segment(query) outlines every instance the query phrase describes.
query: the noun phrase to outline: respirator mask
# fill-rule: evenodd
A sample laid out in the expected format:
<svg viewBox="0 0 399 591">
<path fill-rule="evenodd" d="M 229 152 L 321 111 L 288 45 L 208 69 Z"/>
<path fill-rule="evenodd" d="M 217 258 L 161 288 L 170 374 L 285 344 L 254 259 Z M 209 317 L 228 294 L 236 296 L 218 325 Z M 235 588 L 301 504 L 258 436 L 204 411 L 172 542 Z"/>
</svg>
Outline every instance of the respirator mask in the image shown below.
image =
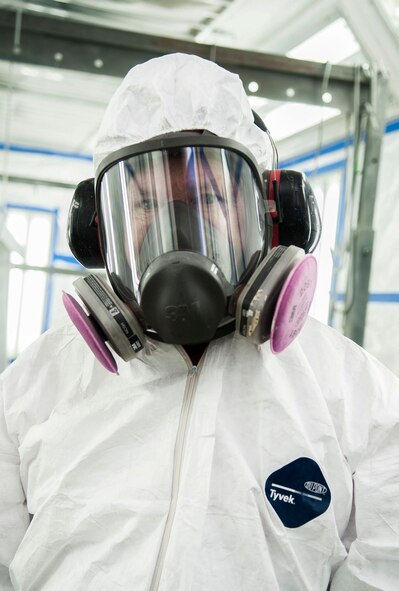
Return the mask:
<svg viewBox="0 0 399 591">
<path fill-rule="evenodd" d="M 105 341 L 126 361 L 133 359 L 139 351 L 148 346 L 148 336 L 177 346 L 204 343 L 235 330 L 256 345 L 269 340 L 274 354 L 282 351 L 298 334 L 306 319 L 316 285 L 316 260 L 309 254 L 315 247 L 320 235 L 320 220 L 316 203 L 309 184 L 304 175 L 295 171 L 279 171 L 277 158 L 271 171 L 261 172 L 251 153 L 238 142 L 205 132 L 178 132 L 126 147 L 111 154 L 101 163 L 96 180 L 90 179 L 78 184 L 70 209 L 68 229 L 68 241 L 73 254 L 83 266 L 92 269 L 106 267 L 109 283 L 98 274 L 75 280 L 74 286 L 89 314 L 68 293 L 63 296 L 68 313 L 96 356 L 108 370 L 116 372 L 117 366 Z"/>
</svg>

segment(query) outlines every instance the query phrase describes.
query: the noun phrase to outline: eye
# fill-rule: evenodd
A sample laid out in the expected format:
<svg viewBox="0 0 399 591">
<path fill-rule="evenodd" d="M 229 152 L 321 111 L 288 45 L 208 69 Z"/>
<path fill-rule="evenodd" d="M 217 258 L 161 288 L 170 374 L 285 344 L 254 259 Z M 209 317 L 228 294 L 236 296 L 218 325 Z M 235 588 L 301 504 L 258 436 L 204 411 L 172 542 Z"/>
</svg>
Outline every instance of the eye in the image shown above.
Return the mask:
<svg viewBox="0 0 399 591">
<path fill-rule="evenodd" d="M 207 205 L 214 205 L 218 203 L 221 198 L 214 193 L 207 193 L 204 200 Z"/>
<path fill-rule="evenodd" d="M 144 209 L 146 211 L 151 211 L 156 210 L 158 206 L 157 202 L 153 199 L 149 198 L 143 198 L 141 201 L 140 205 L 142 209 Z"/>
</svg>

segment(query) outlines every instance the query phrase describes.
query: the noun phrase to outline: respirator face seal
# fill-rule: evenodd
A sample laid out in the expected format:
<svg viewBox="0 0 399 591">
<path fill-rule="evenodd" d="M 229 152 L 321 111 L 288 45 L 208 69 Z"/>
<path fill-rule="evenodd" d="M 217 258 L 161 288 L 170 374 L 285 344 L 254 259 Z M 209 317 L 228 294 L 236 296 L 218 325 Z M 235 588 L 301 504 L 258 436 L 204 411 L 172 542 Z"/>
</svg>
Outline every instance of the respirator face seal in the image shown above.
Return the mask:
<svg viewBox="0 0 399 591">
<path fill-rule="evenodd" d="M 214 273 L 227 298 L 238 284 L 250 265 L 261 257 L 265 244 L 269 240 L 261 174 L 249 151 L 235 141 L 214 136 L 183 132 L 129 146 L 114 153 L 102 163 L 96 182 L 96 205 L 98 213 L 102 253 L 113 289 L 124 299 L 129 292 L 141 305 L 146 281 L 151 279 L 153 264 L 160 272 L 160 261 L 169 253 L 176 253 L 176 264 L 180 264 L 178 253 L 196 253 L 194 264 L 197 274 L 203 258 L 204 274 L 214 265 Z M 169 254 L 167 264 L 173 265 L 173 255 Z M 176 278 L 185 275 L 177 273 Z"/>
</svg>

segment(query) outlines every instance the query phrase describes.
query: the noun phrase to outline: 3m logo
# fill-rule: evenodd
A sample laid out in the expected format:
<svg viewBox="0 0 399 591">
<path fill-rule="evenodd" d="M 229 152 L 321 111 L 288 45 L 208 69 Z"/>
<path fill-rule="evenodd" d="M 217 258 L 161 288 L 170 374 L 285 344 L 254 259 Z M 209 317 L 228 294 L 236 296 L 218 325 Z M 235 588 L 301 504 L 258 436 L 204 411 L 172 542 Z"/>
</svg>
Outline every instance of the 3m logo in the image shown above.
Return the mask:
<svg viewBox="0 0 399 591">
<path fill-rule="evenodd" d="M 321 515 L 328 509 L 331 499 L 331 494 L 326 481 L 317 463 L 310 458 L 300 457 L 270 474 L 265 483 L 265 494 L 268 501 L 285 527 L 292 528 L 299 527 Z"/>
<path fill-rule="evenodd" d="M 327 488 L 323 485 L 319 483 L 309 481 L 304 483 L 304 487 L 308 490 L 312 492 L 315 492 L 319 494 L 325 495 L 327 491 Z"/>
<path fill-rule="evenodd" d="M 200 309 L 200 301 L 195 301 L 187 305 L 186 304 L 178 305 L 169 305 L 164 308 L 164 315 L 166 319 L 172 322 L 186 322 L 195 315 L 197 314 Z"/>
</svg>

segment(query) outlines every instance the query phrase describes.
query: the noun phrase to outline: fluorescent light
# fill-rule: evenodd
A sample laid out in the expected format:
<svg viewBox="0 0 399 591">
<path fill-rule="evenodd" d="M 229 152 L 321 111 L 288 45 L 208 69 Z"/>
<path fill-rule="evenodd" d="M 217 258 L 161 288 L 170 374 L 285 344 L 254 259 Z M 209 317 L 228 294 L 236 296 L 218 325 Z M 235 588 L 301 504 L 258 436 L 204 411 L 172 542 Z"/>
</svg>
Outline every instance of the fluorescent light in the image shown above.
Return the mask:
<svg viewBox="0 0 399 591">
<path fill-rule="evenodd" d="M 344 60 L 348 57 L 360 51 L 360 47 L 344 18 L 339 18 L 294 48 L 287 52 L 287 56 L 300 59 L 322 62 L 338 63 Z"/>
<path fill-rule="evenodd" d="M 288 103 L 275 108 L 264 116 L 266 124 L 275 140 L 279 140 L 292 135 L 317 124 L 340 114 L 340 110 L 335 108 L 309 105 L 301 103 Z"/>
</svg>

